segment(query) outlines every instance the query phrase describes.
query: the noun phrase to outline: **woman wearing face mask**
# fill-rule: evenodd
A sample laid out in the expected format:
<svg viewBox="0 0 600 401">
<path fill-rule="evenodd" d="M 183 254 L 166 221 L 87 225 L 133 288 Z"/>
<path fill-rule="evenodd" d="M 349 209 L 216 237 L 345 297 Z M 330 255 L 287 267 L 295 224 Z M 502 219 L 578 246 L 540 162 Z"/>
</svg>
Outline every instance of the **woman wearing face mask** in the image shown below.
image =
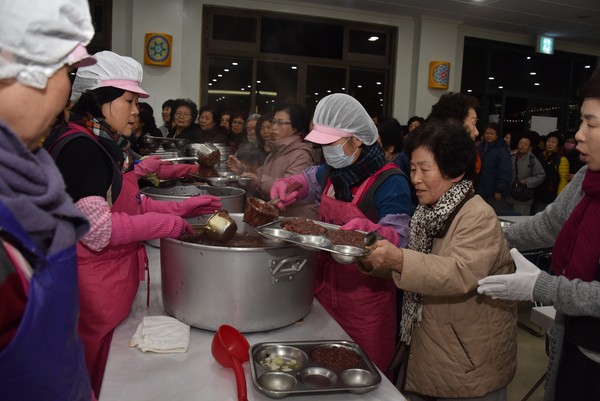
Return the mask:
<svg viewBox="0 0 600 401">
<path fill-rule="evenodd" d="M 313 120 L 313 129 L 306 139 L 321 145 L 326 163 L 317 167 L 312 167 L 295 176 L 277 180 L 271 190 L 271 198 L 279 197 L 281 201 L 277 206 L 282 209 L 299 200 L 319 204 L 319 220 L 339 225 L 344 229 L 375 231 L 398 246 L 406 244 L 410 217 L 416 207 L 412 204 L 408 179 L 395 164 L 386 162 L 384 150 L 377 143 L 377 129 L 369 115 L 358 101 L 346 94 L 333 94 L 322 99 L 317 105 Z M 391 361 L 394 352 L 396 336 L 396 290 L 393 283 L 360 273 L 356 265 L 341 265 L 334 261 L 328 253 L 323 253 L 320 257 L 314 295 L 336 320 L 363 349 L 380 369 L 385 370 Z M 296 182 L 301 184 L 300 190 L 286 194 L 288 186 Z"/>
<path fill-rule="evenodd" d="M 147 258 L 142 241 L 161 238 L 177 238 L 185 232 L 194 232 L 184 218 L 211 213 L 222 206 L 218 197 L 208 196 L 193 197 L 181 202 L 159 202 L 140 195 L 137 180 L 153 172 L 160 178 L 171 178 L 198 171 L 198 166 L 174 164 L 162 161 L 157 157 L 148 158 L 134 166 L 127 138 L 133 133 L 135 117 L 138 113 L 138 97 L 149 97 L 141 87 L 142 67 L 136 60 L 107 51 L 94 54 L 98 64 L 78 68 L 70 100 L 76 101 L 71 111 L 68 126 L 48 138 L 44 145 L 53 157 L 65 180 L 67 191 L 90 222 L 90 231 L 77 243 L 78 281 L 81 311 L 78 330 L 84 344 L 86 361 L 94 392 L 98 396 L 114 328 L 128 315 L 147 264 Z"/>
</svg>

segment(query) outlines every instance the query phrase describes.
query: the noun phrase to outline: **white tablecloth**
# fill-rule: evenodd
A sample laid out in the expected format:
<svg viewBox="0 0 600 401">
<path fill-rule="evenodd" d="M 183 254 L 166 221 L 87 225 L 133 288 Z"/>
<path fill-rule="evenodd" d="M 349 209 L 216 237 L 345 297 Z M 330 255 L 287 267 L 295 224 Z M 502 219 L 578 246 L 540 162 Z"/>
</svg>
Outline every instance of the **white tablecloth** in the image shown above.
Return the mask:
<svg viewBox="0 0 600 401">
<path fill-rule="evenodd" d="M 129 340 L 144 316 L 151 315 L 164 315 L 160 290 L 160 249 L 148 246 L 151 278 L 151 307 L 146 309 L 146 282 L 142 283 L 129 317 L 116 328 L 112 342 L 99 401 L 161 401 L 194 400 L 237 401 L 237 394 L 233 370 L 221 367 L 211 355 L 210 347 L 214 332 L 191 328 L 190 343 L 187 353 L 181 354 L 166 354 L 144 353 L 137 349 L 128 347 Z M 351 339 L 315 299 L 311 312 L 302 321 L 280 329 L 264 332 L 245 334 L 250 344 L 269 341 L 342 340 Z M 341 401 L 362 400 L 379 401 L 406 400 L 382 373 L 382 382 L 378 388 L 371 392 L 361 395 L 344 392 L 336 393 L 323 393 L 307 396 L 292 396 L 291 401 L 337 400 Z M 249 363 L 244 363 L 249 400 L 271 400 L 253 387 Z"/>
</svg>

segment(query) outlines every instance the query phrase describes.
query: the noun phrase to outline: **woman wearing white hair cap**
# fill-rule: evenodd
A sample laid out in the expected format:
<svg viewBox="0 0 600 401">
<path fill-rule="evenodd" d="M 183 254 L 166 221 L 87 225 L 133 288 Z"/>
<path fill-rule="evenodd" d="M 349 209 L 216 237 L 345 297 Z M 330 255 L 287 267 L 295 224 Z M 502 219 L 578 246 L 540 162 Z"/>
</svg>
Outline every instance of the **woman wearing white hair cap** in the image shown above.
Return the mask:
<svg viewBox="0 0 600 401">
<path fill-rule="evenodd" d="M 64 190 L 64 182 L 47 151 L 39 148 L 40 141 L 68 100 L 70 86 L 69 71 L 77 63 L 93 63 L 85 48 L 94 34 L 87 0 L 8 1 L 0 1 L 0 398 L 10 400 L 91 400 L 91 390 L 84 359 L 83 348 L 76 330 L 79 311 L 75 243 L 90 227 Z"/>
<path fill-rule="evenodd" d="M 132 135 L 135 119 L 139 112 L 137 105 L 139 97 L 149 97 L 141 87 L 142 67 L 136 60 L 107 51 L 96 53 L 97 65 L 79 68 L 73 86 L 72 100 L 77 100 L 71 109 L 69 125 L 50 136 L 44 144 L 54 158 L 66 182 L 67 190 L 80 209 L 91 222 L 91 230 L 77 245 L 81 310 L 79 333 L 84 343 L 86 359 L 94 392 L 99 393 L 113 330 L 128 314 L 147 266 L 147 259 L 142 241 L 161 238 L 177 238 L 185 232 L 194 232 L 184 218 L 211 213 L 221 207 L 220 198 L 212 196 L 193 197 L 180 202 L 160 202 L 140 195 L 137 179 L 151 173 L 156 173 L 160 179 L 183 175 L 193 170 L 198 171 L 198 166 L 173 164 L 161 161 L 158 157 L 147 158 L 134 166 L 127 137 Z"/>
<path fill-rule="evenodd" d="M 307 169 L 301 174 L 275 181 L 271 191 L 271 199 L 278 197 L 282 200 L 277 207 L 284 208 L 297 200 L 316 201 L 319 205 L 319 219 L 324 222 L 341 225 L 343 229 L 375 231 L 397 245 L 406 244 L 410 217 L 416 207 L 412 204 L 408 179 L 394 164 L 386 163 L 385 154 L 377 142 L 377 130 L 370 116 L 358 101 L 346 94 L 332 94 L 322 99 L 317 105 L 313 119 L 313 129 L 305 139 L 322 145 L 326 163 L 320 166 Z M 394 353 L 396 337 L 396 288 L 391 282 L 362 274 L 356 265 L 338 265 L 329 254 L 322 254 L 315 289 L 315 296 L 334 318 L 365 351 L 378 367 L 383 370 L 387 368 Z M 301 188 L 286 195 L 287 187 L 296 182 L 301 183 Z"/>
</svg>

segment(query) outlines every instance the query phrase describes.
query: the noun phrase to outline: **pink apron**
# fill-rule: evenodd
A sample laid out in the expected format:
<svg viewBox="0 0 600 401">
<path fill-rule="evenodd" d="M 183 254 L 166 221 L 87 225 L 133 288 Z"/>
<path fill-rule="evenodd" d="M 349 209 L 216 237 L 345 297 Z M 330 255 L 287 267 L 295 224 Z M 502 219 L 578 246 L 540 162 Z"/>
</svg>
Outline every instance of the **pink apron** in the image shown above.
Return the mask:
<svg viewBox="0 0 600 401">
<path fill-rule="evenodd" d="M 356 265 L 342 265 L 334 261 L 328 253 L 319 253 L 315 292 L 315 296 L 319 301 L 356 343 L 360 345 L 379 369 L 386 370 L 394 355 L 396 336 L 396 287 L 392 281 L 377 278 L 361 273 Z M 356 217 L 366 218 L 357 205 L 366 191 L 381 171 L 381 169 L 354 191 L 354 199 L 350 203 L 338 200 L 326 194 L 332 184 L 329 179 L 322 196 L 319 213 L 320 220 L 331 224 L 342 225 Z"/>
<path fill-rule="evenodd" d="M 138 289 L 140 280 L 144 280 L 144 274 L 147 267 L 147 257 L 144 246 L 140 241 L 125 245 L 108 247 L 97 253 L 78 243 L 77 245 L 80 303 L 79 334 L 84 344 L 86 360 L 94 392 L 99 394 L 114 328 L 127 317 Z M 136 174 L 129 172 L 123 175 L 122 187 L 117 199 L 111 208 L 111 212 L 120 212 L 134 215 L 142 213 Z"/>
</svg>

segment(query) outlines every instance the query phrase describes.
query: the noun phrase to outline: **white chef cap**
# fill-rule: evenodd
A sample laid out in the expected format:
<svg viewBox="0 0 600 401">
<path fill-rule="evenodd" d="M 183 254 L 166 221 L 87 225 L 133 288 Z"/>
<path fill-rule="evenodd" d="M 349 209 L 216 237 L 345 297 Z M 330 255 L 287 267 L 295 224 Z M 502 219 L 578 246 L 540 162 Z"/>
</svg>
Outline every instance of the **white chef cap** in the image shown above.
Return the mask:
<svg viewBox="0 0 600 401">
<path fill-rule="evenodd" d="M 340 138 L 354 136 L 360 139 L 363 144 L 370 145 L 376 142 L 378 136 L 376 127 L 368 113 L 358 101 L 349 95 L 340 93 L 336 93 L 327 96 L 320 100 L 316 107 L 313 118 L 313 128 L 305 139 L 312 142 L 324 145 L 334 142 Z"/>
<path fill-rule="evenodd" d="M 22 84 L 41 89 L 46 87 L 48 79 L 66 64 L 71 65 L 79 62 L 80 65 L 93 63 L 94 59 L 88 54 L 85 48 L 92 38 L 94 33 L 87 0 L 1 0 L 0 5 L 0 79 L 15 78 Z"/>
<path fill-rule="evenodd" d="M 136 94 L 141 98 L 146 98 L 150 95 L 140 87 L 143 76 L 143 69 L 139 62 L 129 57 L 121 56 L 113 52 L 107 51 L 102 51 L 94 55 L 97 62 L 96 64 L 79 68 L 72 86 L 72 90 L 70 100 L 74 102 L 77 101 L 83 92 L 102 87 L 113 87 L 125 90 Z"/>
</svg>

